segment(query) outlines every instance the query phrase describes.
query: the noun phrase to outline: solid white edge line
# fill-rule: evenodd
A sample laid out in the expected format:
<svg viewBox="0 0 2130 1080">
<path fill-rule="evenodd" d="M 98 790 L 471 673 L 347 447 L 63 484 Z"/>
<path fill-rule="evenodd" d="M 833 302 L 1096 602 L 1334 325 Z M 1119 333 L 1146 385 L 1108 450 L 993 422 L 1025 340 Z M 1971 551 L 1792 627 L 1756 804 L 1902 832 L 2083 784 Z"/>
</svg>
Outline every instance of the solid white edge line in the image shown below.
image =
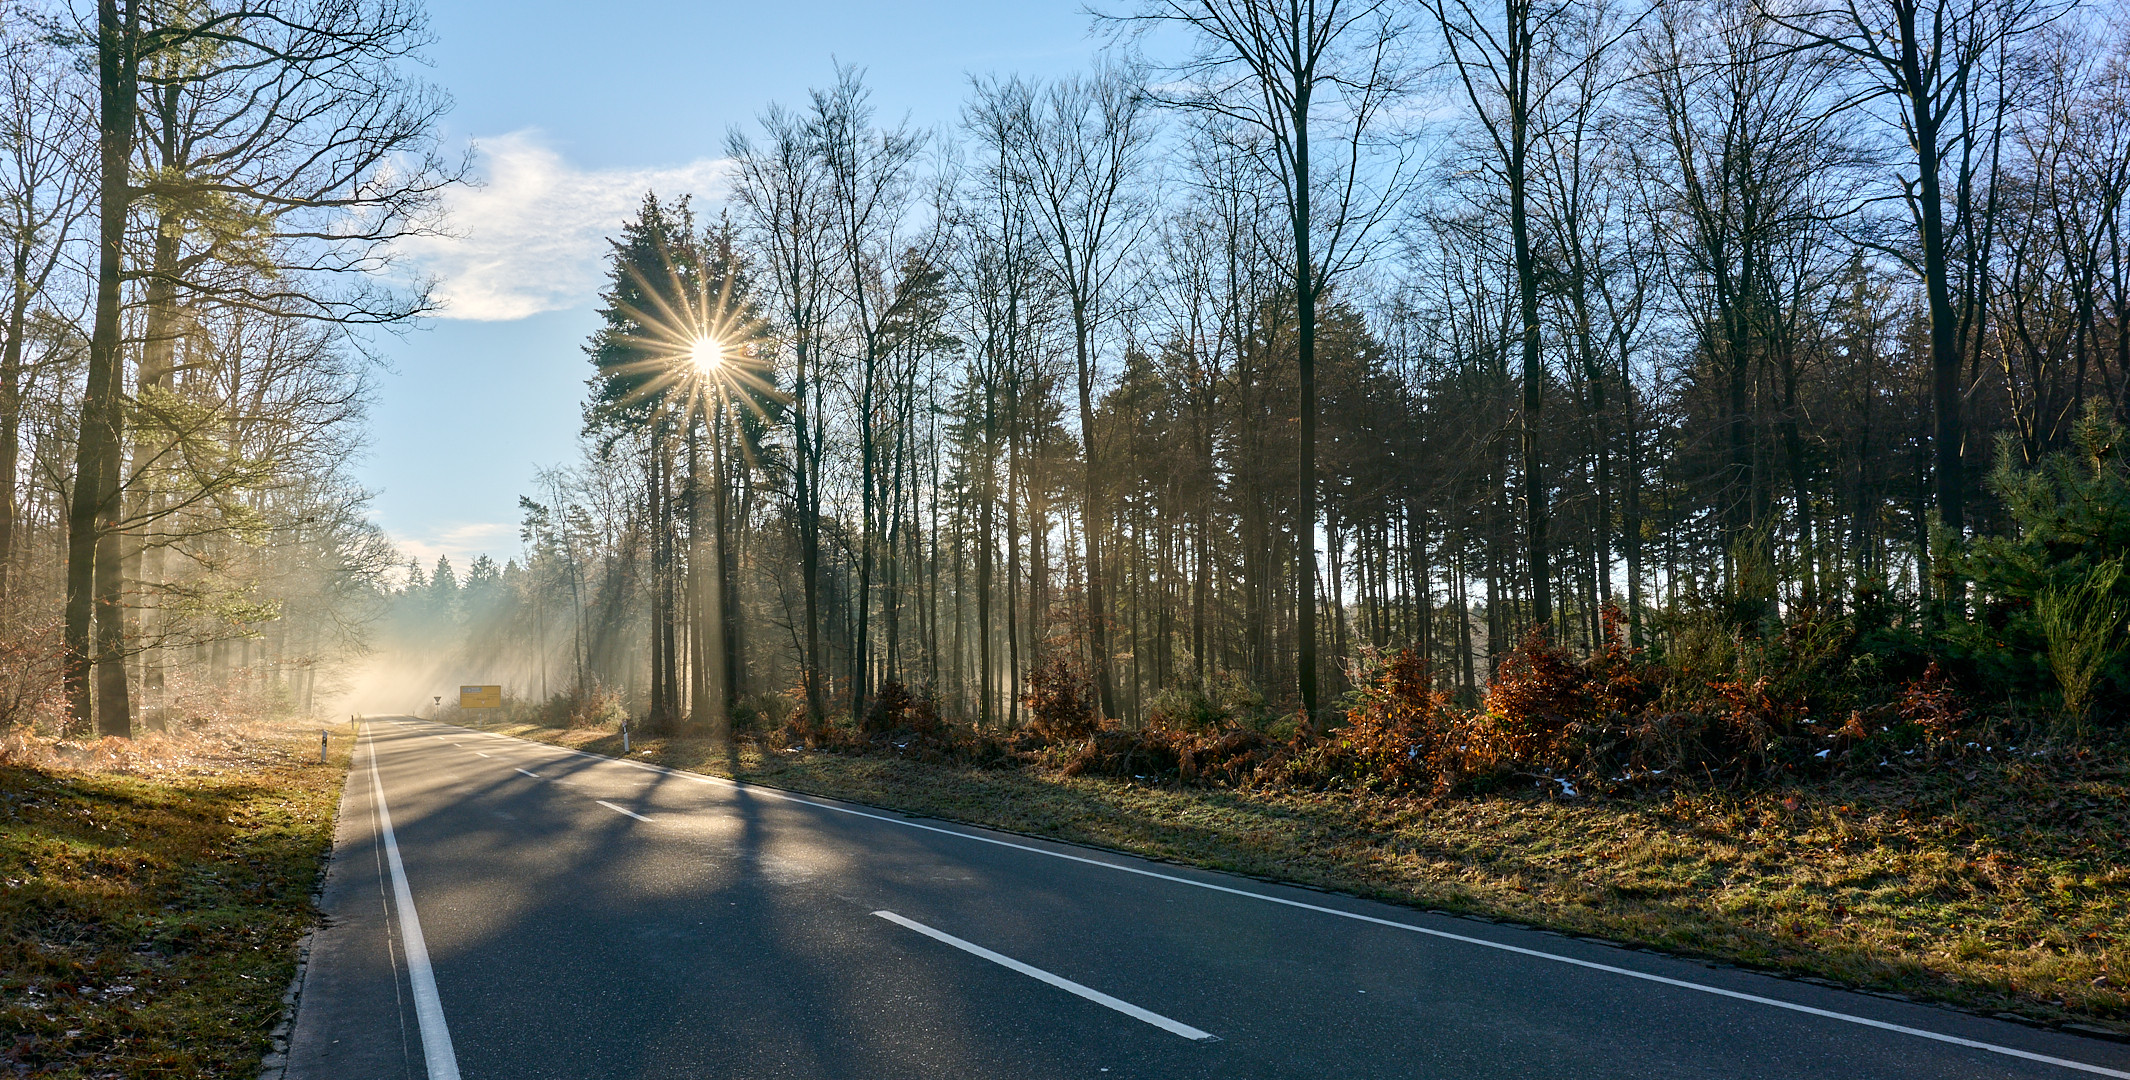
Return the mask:
<svg viewBox="0 0 2130 1080">
<path fill-rule="evenodd" d="M 370 741 L 370 770 L 373 783 L 374 805 L 392 880 L 403 949 L 406 959 L 427 1071 L 430 1080 L 459 1080 L 458 1066 L 435 983 L 431 963 L 397 844 L 377 763 L 377 751 L 374 739 Z"/>
<path fill-rule="evenodd" d="M 967 941 L 887 910 L 876 910 L 873 915 L 1088 1000 L 1193 1041 L 1218 1041 L 1218 1036 L 1150 1011 L 1070 980 Z"/>
<path fill-rule="evenodd" d="M 618 813 L 645 823 L 654 823 L 651 819 L 605 800 L 594 800 L 597 804 Z"/>
<path fill-rule="evenodd" d="M 1757 1004 L 2121 1080 L 2130 1080 L 2130 1072 L 1844 1013 L 1464 935 L 1119 864 L 830 804 L 735 780 L 598 755 L 564 747 L 552 747 L 580 757 L 627 764 L 703 784 L 720 785 L 787 802 L 1146 877 L 1392 928 L 1727 998 Z M 553 746 L 528 740 L 516 740 L 538 746 Z"/>
</svg>

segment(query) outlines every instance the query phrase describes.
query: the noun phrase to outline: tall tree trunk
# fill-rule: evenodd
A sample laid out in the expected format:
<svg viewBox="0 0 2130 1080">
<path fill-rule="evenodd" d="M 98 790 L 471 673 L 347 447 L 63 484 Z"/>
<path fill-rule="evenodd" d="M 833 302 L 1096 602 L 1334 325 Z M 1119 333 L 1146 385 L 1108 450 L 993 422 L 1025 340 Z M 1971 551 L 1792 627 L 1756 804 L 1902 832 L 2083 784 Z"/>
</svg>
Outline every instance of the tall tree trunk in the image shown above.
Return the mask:
<svg viewBox="0 0 2130 1080">
<path fill-rule="evenodd" d="M 1297 88 L 1292 111 L 1295 173 L 1292 223 L 1295 246 L 1295 285 L 1297 308 L 1297 357 L 1300 386 L 1296 550 L 1297 623 L 1296 630 L 1298 684 L 1304 718 L 1313 724 L 1319 706 L 1316 631 L 1316 439 L 1317 405 L 1315 340 L 1318 290 L 1312 263 L 1312 237 L 1309 127 L 1311 100 L 1308 82 Z"/>
<path fill-rule="evenodd" d="M 1628 579 L 1628 612 L 1631 642 L 1637 646 L 1642 645 L 1642 520 L 1641 489 L 1643 473 L 1637 399 L 1631 376 L 1631 355 L 1625 335 L 1618 336 L 1621 385 L 1622 431 L 1625 441 L 1626 470 L 1622 512 L 1622 528 Z"/>
<path fill-rule="evenodd" d="M 73 725 L 85 729 L 92 721 L 91 667 L 101 654 L 92 650 L 91 621 L 108 610 L 109 629 L 99 623 L 97 649 L 123 630 L 117 609 L 105 606 L 119 599 L 116 543 L 102 544 L 101 531 L 114 514 L 122 439 L 120 308 L 124 234 L 133 194 L 128 175 L 137 116 L 137 62 L 132 52 L 139 28 L 138 3 L 128 0 L 122 17 L 119 0 L 98 0 L 99 178 L 99 240 L 95 306 L 73 488 L 69 503 L 63 677 Z M 125 712 L 107 710 L 95 717 L 102 735 L 130 736 L 130 718 Z M 108 553 L 114 563 L 99 577 L 98 559 Z"/>
<path fill-rule="evenodd" d="M 20 436 L 23 339 L 27 323 L 26 317 L 33 289 L 30 279 L 30 236 L 15 236 L 9 305 L 4 343 L 0 343 L 0 601 L 7 599 L 12 588 L 18 525 L 21 510 L 17 486 L 21 444 Z"/>
<path fill-rule="evenodd" d="M 805 689 L 809 722 L 820 724 L 826 716 L 826 697 L 822 683 L 819 533 L 820 504 L 819 481 L 820 442 L 817 431 L 811 427 L 810 389 L 808 369 L 810 343 L 802 337 L 795 347 L 796 365 L 793 424 L 797 462 L 795 492 L 799 508 L 801 571 L 806 623 L 802 678 Z"/>
<path fill-rule="evenodd" d="M 1911 89 L 1909 104 L 1914 120 L 1918 169 L 1915 182 L 1929 320 L 1934 424 L 1934 483 L 1936 506 L 1944 526 L 1957 534 L 1964 526 L 1964 492 L 1961 366 L 1958 319 L 1952 299 L 1948 245 L 1943 217 L 1939 149 L 1940 126 L 1921 66 L 1913 5 L 1901 4 L 1901 62 L 1906 83 Z"/>
<path fill-rule="evenodd" d="M 876 382 L 876 344 L 868 339 L 858 411 L 860 458 L 860 526 L 857 540 L 858 576 L 853 601 L 852 647 L 850 660 L 849 717 L 854 723 L 862 717 L 869 686 L 868 681 L 870 604 L 875 555 L 875 476 L 876 468 L 875 425 L 873 399 Z"/>
<path fill-rule="evenodd" d="M 1075 326 L 1078 404 L 1083 452 L 1083 512 L 1084 564 L 1089 641 L 1100 708 L 1104 717 L 1117 715 L 1102 568 L 1101 538 L 1105 533 L 1097 476 L 1099 467 L 1092 401 L 1092 362 L 1090 339 L 1092 330 L 1084 304 L 1075 303 L 1073 313 Z"/>
<path fill-rule="evenodd" d="M 167 211 L 159 214 L 153 249 L 153 268 L 146 287 L 147 312 L 137 381 L 141 398 L 151 399 L 174 390 L 175 343 L 178 332 L 176 277 L 182 219 Z M 158 643 L 163 631 L 158 599 L 154 592 L 161 584 L 164 572 L 164 547 L 135 542 L 123 554 L 126 578 L 137 581 L 141 594 L 134 620 L 140 632 L 132 636 L 141 645 L 141 692 L 146 701 L 146 721 L 151 729 L 162 730 L 163 651 Z M 135 496 L 140 521 L 154 522 L 166 511 L 168 497 L 161 479 L 167 468 L 159 459 L 170 450 L 174 436 L 164 432 L 151 442 L 144 430 L 136 433 L 136 477 L 143 490 Z M 164 149 L 165 161 L 176 158 L 174 148 Z"/>
<path fill-rule="evenodd" d="M 1510 206 L 1510 227 L 1519 296 L 1519 332 L 1522 409 L 1519 439 L 1522 462 L 1528 574 L 1533 623 L 1549 628 L 1553 620 L 1548 496 L 1540 455 L 1545 376 L 1542 363 L 1539 312 L 1539 278 L 1531 243 L 1528 204 L 1528 168 L 1533 40 L 1528 0 L 1508 0 L 1506 24 L 1509 131 L 1505 168 Z"/>
<path fill-rule="evenodd" d="M 1009 439 L 1007 491 L 1004 506 L 1006 511 L 1007 563 L 1006 628 L 1010 692 L 1008 702 L 1009 726 L 1018 727 L 1021 702 L 1022 674 L 1019 602 L 1020 582 L 1019 508 L 1017 500 L 1021 477 L 1020 433 L 1017 426 Z"/>
<path fill-rule="evenodd" d="M 987 729 L 993 725 L 997 685 L 994 660 L 993 599 L 995 554 L 993 540 L 996 533 L 996 492 L 997 450 L 996 425 L 990 388 L 986 387 L 984 438 L 983 477 L 978 487 L 979 509 L 976 584 L 978 659 L 979 724 Z"/>
<path fill-rule="evenodd" d="M 724 696 L 713 691 L 710 682 L 713 660 L 720 652 L 723 623 L 709 583 L 713 544 L 721 547 L 723 539 L 721 532 L 707 544 L 703 510 L 707 494 L 703 471 L 698 419 L 689 418 L 686 430 L 686 464 L 688 479 L 688 526 L 689 544 L 686 574 L 689 614 L 688 683 L 691 721 L 699 725 L 720 725 L 727 715 L 720 708 Z"/>
</svg>

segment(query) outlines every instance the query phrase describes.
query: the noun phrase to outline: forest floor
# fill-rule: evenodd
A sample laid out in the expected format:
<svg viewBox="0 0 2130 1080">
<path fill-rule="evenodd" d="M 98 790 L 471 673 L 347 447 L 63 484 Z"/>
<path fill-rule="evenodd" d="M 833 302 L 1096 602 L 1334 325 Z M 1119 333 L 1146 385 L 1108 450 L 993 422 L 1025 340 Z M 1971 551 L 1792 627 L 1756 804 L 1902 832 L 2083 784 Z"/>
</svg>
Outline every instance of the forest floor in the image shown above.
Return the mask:
<svg viewBox="0 0 2130 1080">
<path fill-rule="evenodd" d="M 328 853 L 352 740 L 345 729 L 333 733 L 328 763 L 318 761 L 318 727 L 245 722 L 141 739 L 78 744 L 11 737 L 0 743 L 0 1033 L 0 1075 L 23 1073 L 52 1077 L 256 1077 L 284 1010 L 283 998 L 297 965 L 297 943 L 315 919 L 312 897 Z"/>
<path fill-rule="evenodd" d="M 636 758 L 830 797 L 1420 907 L 1489 917 L 1698 958 L 2114 1036 L 2130 1036 L 2130 747 L 2028 758 L 2000 758 L 1747 792 L 1681 789 L 1620 800 L 1513 792 L 1451 799 L 1439 804 L 1342 792 L 1241 791 L 1066 776 L 1033 767 L 973 768 L 878 756 L 723 745 L 703 738 L 637 740 Z M 505 725 L 500 732 L 618 756 L 621 740 L 609 731 Z"/>
</svg>

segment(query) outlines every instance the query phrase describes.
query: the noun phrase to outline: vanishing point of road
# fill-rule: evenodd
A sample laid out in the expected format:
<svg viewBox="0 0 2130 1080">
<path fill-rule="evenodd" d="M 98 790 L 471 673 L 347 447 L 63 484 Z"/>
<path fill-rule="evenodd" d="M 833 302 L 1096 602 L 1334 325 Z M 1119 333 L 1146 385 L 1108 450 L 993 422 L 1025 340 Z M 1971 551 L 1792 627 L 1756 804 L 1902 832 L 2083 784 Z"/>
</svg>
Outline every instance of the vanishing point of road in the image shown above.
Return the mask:
<svg viewBox="0 0 2130 1080">
<path fill-rule="evenodd" d="M 1551 1078 L 2130 1078 L 2130 1046 L 1532 931 L 1227 876 L 603 757 L 406 717 L 367 720 L 343 797 L 337 840 L 288 1050 L 288 1080 L 618 1080 L 638 1078 Z"/>
</svg>

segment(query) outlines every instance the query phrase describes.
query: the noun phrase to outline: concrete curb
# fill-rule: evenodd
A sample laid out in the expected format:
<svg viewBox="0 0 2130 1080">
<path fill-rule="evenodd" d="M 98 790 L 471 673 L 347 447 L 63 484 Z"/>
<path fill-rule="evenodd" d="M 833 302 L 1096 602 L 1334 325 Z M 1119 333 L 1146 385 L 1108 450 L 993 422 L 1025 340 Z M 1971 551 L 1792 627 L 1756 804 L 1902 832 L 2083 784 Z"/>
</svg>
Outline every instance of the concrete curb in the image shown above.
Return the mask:
<svg viewBox="0 0 2130 1080">
<path fill-rule="evenodd" d="M 307 971 L 310 948 L 318 926 L 314 925 L 299 941 L 297 949 L 298 959 L 294 975 L 282 998 L 283 1008 L 280 1020 L 270 1033 L 271 1048 L 261 1061 L 260 1080 L 283 1080 L 287 1062 L 287 1050 Z M 313 907 L 321 897 L 317 894 L 313 894 Z"/>
<path fill-rule="evenodd" d="M 297 943 L 297 963 L 290 982 L 282 997 L 283 1008 L 279 1021 L 270 1033 L 271 1047 L 261 1060 L 259 1080 L 284 1080 L 290 1038 L 295 1022 L 308 969 L 309 954 L 316 934 L 324 927 L 326 916 L 322 906 L 326 875 L 334 855 L 334 845 L 330 844 L 319 860 L 316 882 L 309 898 L 313 913 L 311 924 Z M 336 801 L 334 829 L 336 840 L 339 827 L 338 805 Z M 342 798 L 344 799 L 347 777 L 344 773 Z"/>
</svg>

